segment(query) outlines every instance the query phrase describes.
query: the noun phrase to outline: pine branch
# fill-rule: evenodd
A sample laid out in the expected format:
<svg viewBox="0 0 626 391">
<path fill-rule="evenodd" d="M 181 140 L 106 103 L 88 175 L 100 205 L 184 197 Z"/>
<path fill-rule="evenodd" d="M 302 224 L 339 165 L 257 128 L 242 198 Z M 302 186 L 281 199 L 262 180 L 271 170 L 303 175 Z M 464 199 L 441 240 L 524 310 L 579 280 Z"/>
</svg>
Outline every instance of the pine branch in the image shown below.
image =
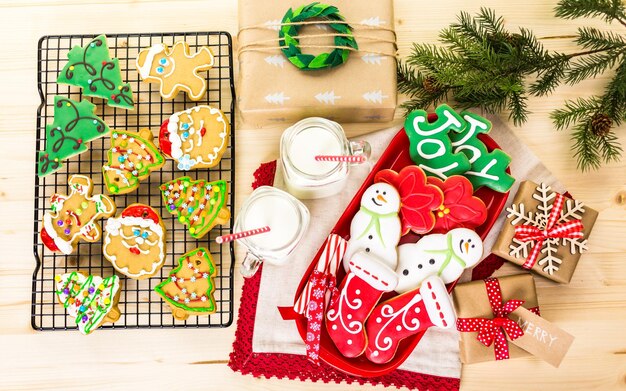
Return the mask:
<svg viewBox="0 0 626 391">
<path fill-rule="evenodd" d="M 599 110 L 601 106 L 601 102 L 599 98 L 595 97 L 589 98 L 579 98 L 575 101 L 565 101 L 565 109 L 555 109 L 550 115 L 558 131 L 568 128 L 573 124 L 581 121 L 585 118 L 589 117 Z"/>
<path fill-rule="evenodd" d="M 607 22 L 615 20 L 626 26 L 626 10 L 621 0 L 561 0 L 555 9 L 556 16 L 565 19 L 573 19 L 581 17 L 600 17 Z"/>
</svg>

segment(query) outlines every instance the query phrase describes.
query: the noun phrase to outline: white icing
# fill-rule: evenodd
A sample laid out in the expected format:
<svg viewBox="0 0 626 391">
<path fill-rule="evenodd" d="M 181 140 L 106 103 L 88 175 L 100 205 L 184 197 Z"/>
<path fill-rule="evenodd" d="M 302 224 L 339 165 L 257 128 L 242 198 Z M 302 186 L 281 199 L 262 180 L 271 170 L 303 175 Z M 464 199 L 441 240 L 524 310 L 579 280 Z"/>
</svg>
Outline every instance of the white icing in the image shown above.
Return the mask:
<svg viewBox="0 0 626 391">
<path fill-rule="evenodd" d="M 180 113 L 175 113 L 170 116 L 168 126 L 169 137 L 168 138 L 171 145 L 171 157 L 177 160 L 183 155 L 182 146 L 182 140 L 178 133 L 179 123 L 179 117 Z"/>
<path fill-rule="evenodd" d="M 448 294 L 445 286 L 442 280 L 436 276 L 432 276 L 423 281 L 420 290 L 424 306 L 432 323 L 436 326 L 442 328 L 450 328 L 454 326 L 456 317 Z M 431 288 L 427 288 L 430 284 Z"/>
<path fill-rule="evenodd" d="M 346 277 L 347 281 L 343 290 L 342 289 L 339 297 L 337 311 L 333 308 L 327 312 L 327 319 L 332 322 L 339 320 L 344 330 L 353 335 L 360 333 L 363 328 L 363 324 L 358 321 L 353 321 L 346 324 L 344 321 L 344 317 L 343 310 L 344 304 L 351 310 L 356 311 L 360 309 L 363 303 L 361 299 L 355 297 L 351 302 L 348 296 L 349 289 L 345 289 L 350 286 L 350 283 L 355 276 L 354 274 L 350 274 Z"/>
<path fill-rule="evenodd" d="M 146 219 L 139 217 L 126 216 L 128 217 L 110 218 L 108 220 L 105 229 L 107 233 L 111 234 L 116 235 L 120 234 L 120 229 L 122 225 L 127 226 L 138 226 L 142 228 L 146 228 L 155 233 L 160 237 L 163 235 L 163 231 L 161 225 L 157 223 L 150 219 Z"/>
<path fill-rule="evenodd" d="M 375 289 L 379 291 L 386 292 L 392 291 L 395 289 L 398 282 L 398 277 L 395 271 L 389 267 L 377 257 L 368 253 L 362 251 L 355 254 L 349 261 L 349 265 L 351 273 L 354 274 L 366 282 Z"/>
<path fill-rule="evenodd" d="M 150 72 L 156 55 L 165 51 L 165 47 L 163 43 L 159 43 L 152 45 L 149 50 L 144 62 L 143 67 L 138 64 L 139 58 L 137 60 L 137 67 L 141 77 L 144 79 L 148 78 L 150 76 Z"/>
</svg>

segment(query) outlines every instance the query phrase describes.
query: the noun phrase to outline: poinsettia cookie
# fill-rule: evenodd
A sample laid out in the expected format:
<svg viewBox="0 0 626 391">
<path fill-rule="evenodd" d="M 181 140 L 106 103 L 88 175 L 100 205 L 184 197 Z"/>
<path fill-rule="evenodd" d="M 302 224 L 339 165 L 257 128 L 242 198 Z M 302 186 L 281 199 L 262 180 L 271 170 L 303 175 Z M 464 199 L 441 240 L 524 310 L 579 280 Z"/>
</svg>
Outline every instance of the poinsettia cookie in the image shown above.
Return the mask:
<svg viewBox="0 0 626 391">
<path fill-rule="evenodd" d="M 75 322 L 80 332 L 86 335 L 92 332 L 104 323 L 112 323 L 118 320 L 120 316 L 118 305 L 120 290 L 120 279 L 115 275 L 105 278 L 97 276 L 84 274 L 80 272 L 72 272 L 55 276 L 56 287 L 55 292 L 60 303 L 66 308 L 68 315 L 75 318 Z"/>
<path fill-rule="evenodd" d="M 162 152 L 176 161 L 178 169 L 186 171 L 191 169 L 210 168 L 218 164 L 227 148 L 230 131 L 230 124 L 225 114 L 218 109 L 207 105 L 202 105 L 172 114 L 160 127 L 159 145 Z"/>
<path fill-rule="evenodd" d="M 195 53 L 191 54 L 189 45 L 183 41 L 177 41 L 171 49 L 165 43 L 158 43 L 148 48 L 141 50 L 136 61 L 136 67 L 142 79 L 146 82 L 155 82 L 160 84 L 160 94 L 165 99 L 173 99 L 180 91 L 184 91 L 190 99 L 196 101 L 202 98 L 206 92 L 207 86 L 207 80 L 197 73 L 209 70 L 214 65 L 214 57 L 210 49 L 205 46 L 200 47 Z"/>
<path fill-rule="evenodd" d="M 131 278 L 138 279 L 148 278 L 156 274 L 164 264 L 165 256 L 165 227 L 158 213 L 148 205 L 138 204 L 131 204 L 121 213 L 120 217 L 108 219 L 105 228 L 105 233 L 103 249 L 103 254 L 106 259 L 111 262 L 117 271 Z"/>
<path fill-rule="evenodd" d="M 435 177 L 428 177 L 428 183 L 437 187 L 443 191 L 443 200 L 441 204 L 435 212 L 435 224 L 433 228 L 433 232 L 438 233 L 444 233 L 456 228 L 464 228 L 473 229 L 478 227 L 486 221 L 488 214 L 486 205 L 480 198 L 473 196 L 474 189 L 470 181 L 465 177 L 456 175 L 448 178 L 444 181 Z"/>
<path fill-rule="evenodd" d="M 214 278 L 216 274 L 216 269 L 212 257 L 206 248 L 200 247 L 181 256 L 178 261 L 179 265 L 169 273 L 169 278 L 158 285 L 155 290 L 171 307 L 173 316 L 179 320 L 185 320 L 191 315 L 207 315 L 216 312 L 216 304 L 213 295 L 215 288 Z"/>
<path fill-rule="evenodd" d="M 97 242 L 101 236 L 101 228 L 97 220 L 111 216 L 115 213 L 116 207 L 112 199 L 105 195 L 97 194 L 92 196 L 93 183 L 89 177 L 81 175 L 71 175 L 68 181 L 70 189 L 70 195 L 52 194 L 50 201 L 51 210 L 43 215 L 43 222 L 40 234 L 43 243 L 48 249 L 70 255 L 75 249 L 77 244 L 80 239 L 90 242 Z"/>
</svg>

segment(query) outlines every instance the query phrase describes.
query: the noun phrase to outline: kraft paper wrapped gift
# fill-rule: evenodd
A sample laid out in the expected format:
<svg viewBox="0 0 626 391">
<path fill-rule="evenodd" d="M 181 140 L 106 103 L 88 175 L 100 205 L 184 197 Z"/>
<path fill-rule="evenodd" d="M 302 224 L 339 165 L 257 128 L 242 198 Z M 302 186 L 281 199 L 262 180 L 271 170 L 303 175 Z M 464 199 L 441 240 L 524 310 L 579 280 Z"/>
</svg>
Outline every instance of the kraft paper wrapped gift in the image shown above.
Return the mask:
<svg viewBox="0 0 626 391">
<path fill-rule="evenodd" d="M 279 31 L 282 19 L 289 8 L 295 9 L 311 2 L 307 0 L 274 0 L 270 2 L 254 0 L 239 0 L 239 45 L 238 56 L 240 67 L 238 94 L 238 106 L 244 120 L 257 126 L 272 123 L 292 123 L 309 116 L 320 116 L 340 122 L 390 122 L 393 118 L 397 99 L 396 78 L 396 53 L 395 34 L 393 30 L 393 0 L 329 0 L 322 3 L 336 6 L 349 25 L 359 47 L 359 51 L 351 51 L 347 62 L 336 67 L 317 70 L 301 70 L 289 62 L 279 47 Z M 302 53 L 318 55 L 323 52 L 331 52 L 333 48 L 307 48 L 306 45 L 323 46 L 333 45 L 333 30 L 320 24 L 301 26 L 298 36 Z"/>
</svg>

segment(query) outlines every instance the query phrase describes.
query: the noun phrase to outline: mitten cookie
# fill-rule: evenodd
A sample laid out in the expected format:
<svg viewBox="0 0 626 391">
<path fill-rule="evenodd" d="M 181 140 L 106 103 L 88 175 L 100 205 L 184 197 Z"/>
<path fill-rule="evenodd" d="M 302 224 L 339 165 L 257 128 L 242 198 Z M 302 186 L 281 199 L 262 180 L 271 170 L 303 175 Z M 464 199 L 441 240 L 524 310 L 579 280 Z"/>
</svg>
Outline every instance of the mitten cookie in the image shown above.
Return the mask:
<svg viewBox="0 0 626 391">
<path fill-rule="evenodd" d="M 165 43 L 158 43 L 141 51 L 136 61 L 136 67 L 142 79 L 146 82 L 155 82 L 160 83 L 160 94 L 165 99 L 172 99 L 181 91 L 185 91 L 190 99 L 196 101 L 201 99 L 207 90 L 207 80 L 197 73 L 209 70 L 214 65 L 214 57 L 209 47 L 203 46 L 194 54 L 190 54 L 189 45 L 183 41 L 177 41 L 170 50 Z"/>
<path fill-rule="evenodd" d="M 71 255 L 80 239 L 90 242 L 98 241 L 101 236 L 101 226 L 95 221 L 99 219 L 112 216 L 115 212 L 116 207 L 112 199 L 104 195 L 99 194 L 92 196 L 93 183 L 90 178 L 82 175 L 71 175 L 68 181 L 71 190 L 69 195 L 52 194 L 51 199 L 51 211 L 44 214 L 42 228 L 40 234 L 43 244 L 52 251 L 56 251 Z"/>
<path fill-rule="evenodd" d="M 138 279 L 143 279 L 151 277 L 159 271 L 163 265 L 165 258 L 165 228 L 158 213 L 148 205 L 134 204 L 125 208 L 120 217 L 108 219 L 105 228 L 105 234 L 103 250 L 104 257 L 111 262 L 117 271 L 131 278 Z"/>
<path fill-rule="evenodd" d="M 394 356 L 401 340 L 434 326 L 442 328 L 449 328 L 455 325 L 455 316 L 452 304 L 444 283 L 439 277 L 432 276 L 425 279 L 419 288 L 395 297 L 377 306 L 371 314 L 366 323 L 366 328 L 368 339 L 368 343 L 365 353 L 367 358 L 374 363 L 385 363 L 390 361 Z"/>
</svg>

